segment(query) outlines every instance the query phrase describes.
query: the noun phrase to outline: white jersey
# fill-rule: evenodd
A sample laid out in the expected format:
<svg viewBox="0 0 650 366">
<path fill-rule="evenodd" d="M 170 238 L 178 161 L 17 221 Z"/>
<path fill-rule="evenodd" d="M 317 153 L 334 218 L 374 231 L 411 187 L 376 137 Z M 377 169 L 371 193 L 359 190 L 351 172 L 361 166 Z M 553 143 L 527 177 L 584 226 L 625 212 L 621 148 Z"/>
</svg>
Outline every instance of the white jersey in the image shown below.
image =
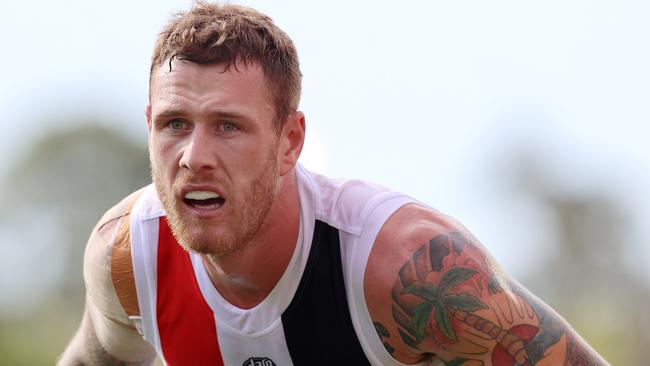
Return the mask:
<svg viewBox="0 0 650 366">
<path fill-rule="evenodd" d="M 363 283 L 366 264 L 376 236 L 386 221 L 397 209 L 415 201 L 402 194 L 358 180 L 333 180 L 310 172 L 298 165 L 296 171 L 300 202 L 300 225 L 298 241 L 288 267 L 274 288 L 262 302 L 250 309 L 241 309 L 229 303 L 212 285 L 200 255 L 182 250 L 171 233 L 162 206 L 152 185 L 145 188 L 131 210 L 130 221 L 131 254 L 140 316 L 134 316 L 146 340 L 154 346 L 162 360 L 171 365 L 207 364 L 218 365 L 284 365 L 343 364 L 402 365 L 391 357 L 376 332 L 365 302 Z"/>
</svg>

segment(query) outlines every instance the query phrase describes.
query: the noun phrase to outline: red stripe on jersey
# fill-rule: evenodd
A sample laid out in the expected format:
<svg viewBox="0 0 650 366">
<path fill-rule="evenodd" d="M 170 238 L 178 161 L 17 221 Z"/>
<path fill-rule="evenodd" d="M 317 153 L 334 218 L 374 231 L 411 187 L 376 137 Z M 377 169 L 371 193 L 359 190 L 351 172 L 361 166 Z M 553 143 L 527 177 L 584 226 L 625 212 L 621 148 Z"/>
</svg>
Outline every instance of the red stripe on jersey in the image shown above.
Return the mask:
<svg viewBox="0 0 650 366">
<path fill-rule="evenodd" d="M 224 365 L 219 349 L 213 312 L 201 294 L 188 253 L 180 247 L 173 235 L 165 217 L 161 217 L 159 223 L 159 235 L 157 265 L 157 322 L 164 357 L 167 364 L 172 366 L 181 365 Z"/>
</svg>

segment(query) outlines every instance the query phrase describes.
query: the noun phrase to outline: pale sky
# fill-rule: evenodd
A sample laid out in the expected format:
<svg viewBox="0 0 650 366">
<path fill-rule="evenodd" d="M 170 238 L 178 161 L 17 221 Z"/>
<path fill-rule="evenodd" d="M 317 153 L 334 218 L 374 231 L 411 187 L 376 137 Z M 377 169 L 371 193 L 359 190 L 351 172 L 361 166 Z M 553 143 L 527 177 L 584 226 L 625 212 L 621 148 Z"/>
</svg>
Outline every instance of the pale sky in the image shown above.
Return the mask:
<svg viewBox="0 0 650 366">
<path fill-rule="evenodd" d="M 304 80 L 301 108 L 307 115 L 307 142 L 302 162 L 309 168 L 331 176 L 363 178 L 402 191 L 459 219 L 476 235 L 511 274 L 522 273 L 544 249 L 542 242 L 528 243 L 531 233 L 545 235 L 544 209 L 506 194 L 494 170 L 505 163 L 516 145 L 543 154 L 544 164 L 554 172 L 549 179 L 566 189 L 582 192 L 604 187 L 611 190 L 630 208 L 643 238 L 650 238 L 650 154 L 646 145 L 650 131 L 650 47 L 650 3 L 642 1 L 583 1 L 400 1 L 241 1 L 270 15 L 293 39 L 298 49 Z M 67 128 L 65 120 L 52 126 L 50 116 L 73 119 L 95 115 L 144 144 L 146 137 L 144 113 L 150 53 L 155 37 L 172 11 L 189 8 L 191 1 L 2 1 L 0 5 L 0 32 L 3 36 L 0 91 L 3 133 L 0 137 L 0 172 L 37 137 L 53 129 Z M 650 262 L 648 245 L 642 248 L 639 263 Z"/>
</svg>

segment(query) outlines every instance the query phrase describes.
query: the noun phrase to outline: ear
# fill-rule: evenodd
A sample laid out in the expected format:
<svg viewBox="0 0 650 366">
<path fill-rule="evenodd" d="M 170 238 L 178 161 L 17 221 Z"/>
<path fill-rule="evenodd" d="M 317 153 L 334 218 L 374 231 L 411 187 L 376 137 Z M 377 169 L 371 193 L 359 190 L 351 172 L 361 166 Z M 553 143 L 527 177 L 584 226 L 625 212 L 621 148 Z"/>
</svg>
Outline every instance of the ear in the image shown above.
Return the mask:
<svg viewBox="0 0 650 366">
<path fill-rule="evenodd" d="M 149 103 L 145 108 L 145 112 L 147 123 L 148 130 L 151 131 L 152 126 L 151 117 L 151 106 Z"/>
<path fill-rule="evenodd" d="M 288 118 L 282 129 L 279 141 L 278 157 L 279 161 L 279 172 L 282 177 L 294 168 L 301 153 L 305 136 L 305 117 L 303 112 L 299 111 L 294 111 Z"/>
</svg>

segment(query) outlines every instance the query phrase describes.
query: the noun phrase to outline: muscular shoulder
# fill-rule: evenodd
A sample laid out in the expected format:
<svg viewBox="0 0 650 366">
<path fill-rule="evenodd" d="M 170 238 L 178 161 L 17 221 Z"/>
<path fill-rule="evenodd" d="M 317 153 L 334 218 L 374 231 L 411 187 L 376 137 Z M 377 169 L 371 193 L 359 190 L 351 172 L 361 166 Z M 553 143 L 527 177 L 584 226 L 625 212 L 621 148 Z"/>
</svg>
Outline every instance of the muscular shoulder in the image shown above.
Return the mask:
<svg viewBox="0 0 650 366">
<path fill-rule="evenodd" d="M 59 361 L 60 365 L 78 364 L 149 364 L 154 356 L 153 348 L 143 339 L 131 317 L 139 315 L 135 284 L 131 262 L 129 226 L 131 208 L 140 193 L 136 192 L 123 200 L 107 212 L 99 221 L 93 230 L 88 241 L 84 257 L 84 279 L 86 287 L 86 305 L 83 319 L 80 328 Z"/>
<path fill-rule="evenodd" d="M 129 216 L 136 200 L 146 188 L 146 186 L 128 195 L 105 212 L 100 219 L 94 229 L 94 231 L 100 231 L 102 234 L 107 233 L 107 229 L 121 219 Z"/>
<path fill-rule="evenodd" d="M 413 314 L 418 305 L 414 297 L 411 302 L 405 303 L 403 297 L 405 290 L 408 286 L 442 276 L 445 271 L 457 265 L 459 255 L 464 252 L 470 239 L 470 234 L 460 223 L 448 216 L 416 204 L 409 204 L 396 211 L 383 226 L 377 237 L 369 258 L 364 279 L 364 291 L 369 311 L 379 333 L 388 351 L 399 361 L 409 363 L 423 361 L 423 353 L 418 347 L 413 347 L 421 337 L 421 331 L 413 327 Z M 483 254 L 483 249 L 475 248 L 474 253 L 467 251 L 462 259 L 468 263 L 471 256 L 476 262 Z"/>
<path fill-rule="evenodd" d="M 376 240 L 366 268 L 364 290 L 369 311 L 378 333 L 388 351 L 399 361 L 410 363 L 435 358 L 447 364 L 462 365 L 484 364 L 489 365 L 506 364 L 567 365 L 571 364 L 600 365 L 607 364 L 571 328 L 557 313 L 503 273 L 489 254 L 465 228 L 452 218 L 415 205 L 409 205 L 400 209 L 385 223 Z"/>
<path fill-rule="evenodd" d="M 108 318 L 128 324 L 128 315 L 138 315 L 137 300 L 131 262 L 129 221 L 131 208 L 141 191 L 137 191 L 125 198 L 106 212 L 99 221 L 93 230 L 87 244 L 84 259 L 84 278 L 87 295 L 87 300 Z"/>
</svg>

